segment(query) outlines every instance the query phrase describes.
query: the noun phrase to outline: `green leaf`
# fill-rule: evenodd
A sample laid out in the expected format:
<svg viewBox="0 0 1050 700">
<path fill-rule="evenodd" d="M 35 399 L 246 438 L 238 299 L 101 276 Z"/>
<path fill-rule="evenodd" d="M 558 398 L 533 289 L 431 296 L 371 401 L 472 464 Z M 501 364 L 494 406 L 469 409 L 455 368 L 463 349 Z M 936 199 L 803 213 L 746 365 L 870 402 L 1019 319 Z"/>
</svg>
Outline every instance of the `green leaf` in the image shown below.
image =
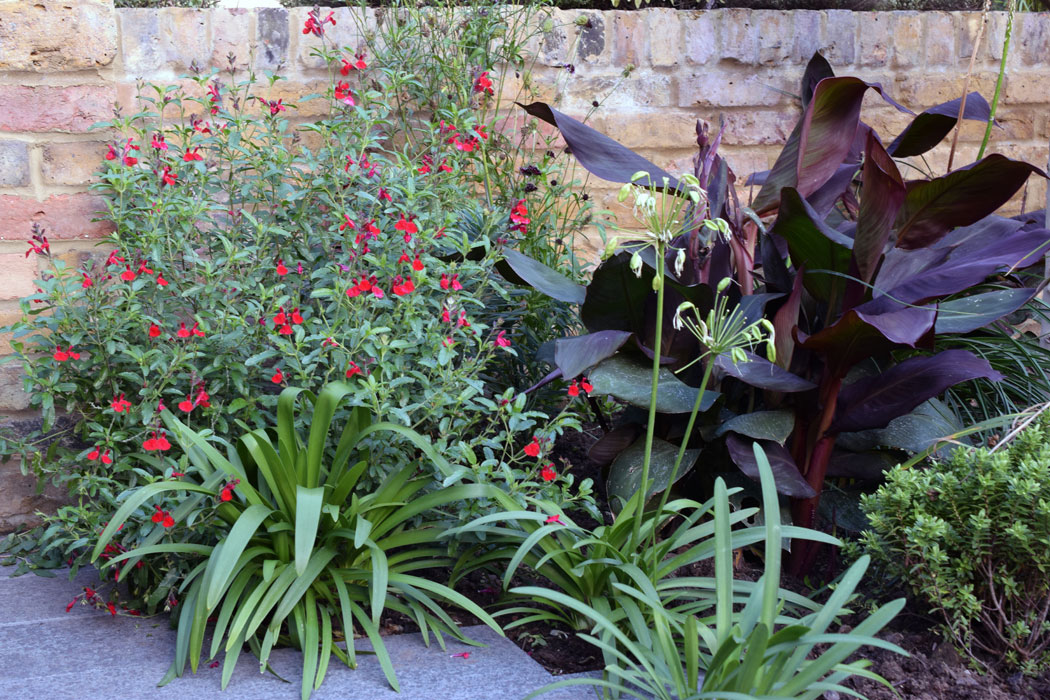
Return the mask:
<svg viewBox="0 0 1050 700">
<path fill-rule="evenodd" d="M 643 436 L 621 453 L 613 462 L 610 468 L 607 485 L 610 501 L 617 503 L 627 500 L 637 493 L 641 486 L 641 474 L 645 453 L 645 439 Z M 648 492 L 646 500 L 656 494 L 662 493 L 667 487 L 676 460 L 679 447 L 658 438 L 653 438 L 649 477 L 653 481 Z M 677 481 L 688 474 L 700 453 L 701 449 L 686 449 L 678 472 Z"/>
<path fill-rule="evenodd" d="M 651 396 L 652 368 L 633 361 L 620 353 L 603 361 L 590 370 L 588 376 L 594 388 L 591 395 L 609 395 L 643 409 L 648 409 Z M 699 389 L 691 387 L 682 382 L 669 369 L 661 368 L 659 375 L 659 384 L 656 406 L 657 411 L 663 413 L 690 413 L 694 407 Z M 706 390 L 699 410 L 707 411 L 721 394 L 710 390 Z"/>
<path fill-rule="evenodd" d="M 273 511 L 262 505 L 255 504 L 248 507 L 238 518 L 223 541 L 223 556 L 213 558 L 208 567 L 214 566 L 206 596 L 207 610 L 212 611 L 219 602 L 232 576 L 236 565 L 244 565 L 240 558 L 259 526 Z"/>
<path fill-rule="evenodd" d="M 295 569 L 297 574 L 302 576 L 311 557 L 324 502 L 325 487 L 309 488 L 299 485 L 297 489 L 297 504 L 294 541 L 295 545 Z"/>
<path fill-rule="evenodd" d="M 795 420 L 794 412 L 789 410 L 778 410 L 774 411 L 757 411 L 736 416 L 723 423 L 716 432 L 716 436 L 720 436 L 730 431 L 758 440 L 769 440 L 783 444 L 790 435 L 794 428 Z"/>
</svg>

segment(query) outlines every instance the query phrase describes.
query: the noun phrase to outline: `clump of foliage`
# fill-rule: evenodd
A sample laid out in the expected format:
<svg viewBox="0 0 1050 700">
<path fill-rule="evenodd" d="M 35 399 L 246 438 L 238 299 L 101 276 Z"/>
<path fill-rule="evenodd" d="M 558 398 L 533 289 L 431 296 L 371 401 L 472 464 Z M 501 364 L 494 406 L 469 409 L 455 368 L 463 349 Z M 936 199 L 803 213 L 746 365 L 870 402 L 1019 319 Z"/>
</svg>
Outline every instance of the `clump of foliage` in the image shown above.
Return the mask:
<svg viewBox="0 0 1050 700">
<path fill-rule="evenodd" d="M 489 11 L 481 4 L 471 8 L 411 8 L 360 34 L 362 43 L 344 47 L 333 40 L 336 18 L 328 13 L 311 12 L 302 31 L 332 79 L 320 92 L 290 103 L 279 75 L 257 76 L 232 56 L 229 71 L 195 75 L 180 86 L 142 86 L 138 113 L 118 115 L 104 126 L 121 135 L 110 144 L 96 190 L 104 196 L 115 229 L 99 253 L 76 268 L 51 255 L 45 232 L 36 231 L 30 249 L 51 262 L 35 293 L 23 301 L 24 319 L 14 325 L 16 357 L 25 363 L 28 387 L 44 418 L 40 434 L 4 446 L 40 477 L 66 486 L 77 504 L 63 509 L 17 548 L 39 545 L 33 565 L 80 564 L 122 491 L 178 472 L 178 451 L 160 421 L 167 407 L 194 429 L 220 435 L 274 424 L 280 390 L 291 384 L 316 392 L 332 380 L 345 380 L 353 389 L 341 418 L 355 405 L 429 437 L 453 468 L 428 474 L 439 483 L 496 483 L 514 498 L 540 494 L 561 504 L 588 495 L 588 487 L 521 450 L 530 438 L 546 443 L 576 423 L 571 404 L 533 401 L 514 389 L 517 356 L 572 328 L 568 305 L 534 293 L 508 292 L 496 269 L 507 245 L 549 253 L 544 260 L 574 278 L 581 272 L 563 248 L 548 246 L 549 238 L 577 231 L 589 217 L 585 202 L 562 207 L 565 186 L 538 185 L 507 164 L 529 159 L 538 144 L 538 174 L 561 173 L 540 142 L 519 140 L 496 121 L 503 79 L 494 72 L 497 64 L 520 67 L 529 14 Z M 417 459 L 414 448 L 389 439 L 376 442 L 362 482 L 376 486 Z M 164 599 L 151 590 L 164 571 L 145 566 L 130 572 L 150 609 Z M 41 451 L 35 446 L 63 411 L 69 415 L 66 440 Z M 114 551 L 135 549 L 135 536 L 124 532 Z M 481 507 L 473 501 L 461 504 L 468 516 Z M 434 34 L 436 23 L 458 30 Z M 468 42 L 448 42 L 468 30 Z"/>
<path fill-rule="evenodd" d="M 362 479 L 374 454 L 366 448 L 368 435 L 398 436 L 409 440 L 438 471 L 448 472 L 450 467 L 422 435 L 397 424 L 374 422 L 369 410 L 358 406 L 338 428 L 332 421 L 342 400 L 354 392 L 351 385 L 339 382 L 326 386 L 318 396 L 291 387 L 281 392 L 276 424 L 244 433 L 223 455 L 211 442 L 165 410 L 161 418 L 185 452 L 179 476 L 130 490 L 94 546 L 91 560 L 98 561 L 121 528 L 136 527 L 145 535 L 139 548 L 105 560 L 107 568 L 119 564 L 125 575 L 146 557 L 172 553 L 194 565 L 182 584 L 175 659 L 162 684 L 184 674 L 187 663 L 196 673 L 203 653 L 206 626 L 214 619 L 208 660 L 223 653 L 222 688 L 227 685 L 246 643 L 265 669 L 272 648 L 288 644 L 303 651 L 302 700 L 306 700 L 322 683 L 332 656 L 356 668 L 355 630 L 367 634 L 390 686 L 399 690 L 394 668 L 379 632 L 380 617 L 388 607 L 417 621 L 429 646 L 431 632 L 442 645 L 444 633 L 469 642 L 436 599 L 462 607 L 499 632 L 498 626 L 482 609 L 452 589 L 421 576 L 419 572 L 451 563 L 441 542 L 448 525 L 441 522 L 441 508 L 498 491 L 490 486 L 462 484 L 427 493 L 432 480 L 417 464 L 405 464 L 374 491 Z M 171 512 L 161 507 L 170 493 L 183 496 Z M 190 536 L 190 531 L 210 523 L 211 537 Z M 295 411 L 298 396 L 311 403 L 311 411 Z M 337 634 L 346 642 L 345 650 L 336 643 Z M 309 425 L 302 434 L 296 426 Z"/>
<path fill-rule="evenodd" d="M 1050 659 L 1050 430 L 1050 418 L 1045 413 L 1012 441 L 998 448 L 957 449 L 947 459 L 934 461 L 924 468 L 892 469 L 878 491 L 861 499 L 872 529 L 863 533 L 859 545 L 888 573 L 900 579 L 920 599 L 943 618 L 946 637 L 979 667 L 992 668 L 1001 663 L 1034 674 L 1046 669 Z"/>
</svg>

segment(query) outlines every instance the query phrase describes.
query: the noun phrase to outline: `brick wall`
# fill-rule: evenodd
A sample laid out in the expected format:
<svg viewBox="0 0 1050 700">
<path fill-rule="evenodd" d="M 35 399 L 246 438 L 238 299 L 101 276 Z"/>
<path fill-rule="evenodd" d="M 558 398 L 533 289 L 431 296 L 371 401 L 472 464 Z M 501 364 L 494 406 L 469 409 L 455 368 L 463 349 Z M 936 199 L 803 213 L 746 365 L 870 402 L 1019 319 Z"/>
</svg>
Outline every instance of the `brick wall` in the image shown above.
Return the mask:
<svg viewBox="0 0 1050 700">
<path fill-rule="evenodd" d="M 573 116 L 582 116 L 600 101 L 589 123 L 675 173 L 690 167 L 695 119 L 727 123 L 723 151 L 739 175 L 769 167 L 798 115 L 793 93 L 808 57 L 819 48 L 838 71 L 881 82 L 901 102 L 916 111 L 960 95 L 981 16 L 977 13 L 855 13 L 847 11 L 651 10 L 607 12 L 555 11 L 533 50 L 536 60 L 530 75 L 540 97 Z M 90 220 L 102 203 L 87 190 L 109 135 L 88 127 L 111 116 L 114 103 L 132 108 L 137 80 L 170 81 L 187 72 L 194 61 L 200 68 L 224 67 L 230 51 L 244 67 L 254 46 L 254 68 L 265 71 L 284 64 L 280 96 L 287 100 L 312 92 L 327 75 L 308 52 L 317 40 L 300 32 L 308 9 L 114 10 L 110 0 L 0 0 L 0 327 L 20 315 L 18 298 L 32 292 L 39 261 L 24 251 L 32 222 L 45 226 L 54 252 L 74 264 L 109 227 Z M 1046 163 L 1050 107 L 1050 13 L 1017 15 L 994 150 L 1040 164 Z M 992 13 L 970 86 L 991 98 L 1006 22 L 1005 14 Z M 0 415 L 12 416 L 29 408 L 15 364 L 0 365 Z M 908 118 L 874 98 L 866 105 L 865 116 L 882 135 L 892 138 Z M 342 44 L 359 42 L 347 8 L 335 10 L 338 25 L 329 32 Z M 975 155 L 983 129 L 973 123 L 961 132 L 960 163 Z M 0 470 L 0 532 L 5 522 L 3 499 L 16 491 L 11 477 Z M 615 188 L 593 182 L 600 205 L 616 211 Z M 1046 185 L 1033 179 L 1027 195 L 1029 203 L 1043 201 Z M 943 168 L 948 149 L 939 148 L 928 158 L 935 169 Z M 0 355 L 10 352 L 7 338 L 0 337 Z"/>
</svg>

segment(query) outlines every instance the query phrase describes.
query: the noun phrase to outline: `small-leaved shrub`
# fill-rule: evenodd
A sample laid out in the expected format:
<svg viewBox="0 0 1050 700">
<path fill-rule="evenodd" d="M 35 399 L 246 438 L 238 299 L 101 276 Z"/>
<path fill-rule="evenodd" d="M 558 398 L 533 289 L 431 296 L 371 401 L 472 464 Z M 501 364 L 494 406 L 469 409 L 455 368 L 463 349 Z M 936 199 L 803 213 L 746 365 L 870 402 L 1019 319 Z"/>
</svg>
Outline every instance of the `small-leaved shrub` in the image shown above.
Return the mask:
<svg viewBox="0 0 1050 700">
<path fill-rule="evenodd" d="M 949 458 L 923 469 L 893 469 L 877 492 L 862 499 L 872 529 L 862 535 L 861 546 L 892 575 L 903 581 L 919 599 L 943 616 L 947 638 L 979 666 L 987 668 L 1002 662 L 1031 674 L 1046 668 L 1050 657 L 1050 446 L 1050 419 L 1042 417 L 1001 450 L 957 449 Z"/>
</svg>

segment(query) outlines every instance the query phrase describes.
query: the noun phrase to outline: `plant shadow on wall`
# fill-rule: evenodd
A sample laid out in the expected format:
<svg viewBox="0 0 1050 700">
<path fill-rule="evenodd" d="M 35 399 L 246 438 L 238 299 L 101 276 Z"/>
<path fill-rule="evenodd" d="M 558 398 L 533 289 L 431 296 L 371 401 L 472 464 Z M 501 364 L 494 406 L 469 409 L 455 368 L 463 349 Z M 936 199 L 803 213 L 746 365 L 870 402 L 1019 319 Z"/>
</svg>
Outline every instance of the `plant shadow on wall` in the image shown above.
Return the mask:
<svg viewBox="0 0 1050 700">
<path fill-rule="evenodd" d="M 529 251 L 575 280 L 582 274 L 568 248 L 548 245 L 554 235 L 569 239 L 591 218 L 590 203 L 566 194 L 573 180 L 535 129 L 517 132 L 498 113 L 505 80 L 529 67 L 521 52 L 540 6 L 509 14 L 479 3 L 469 8 L 407 6 L 376 27 L 360 27 L 361 45 L 334 45 L 335 16 L 312 12 L 301 31 L 332 80 L 321 92 L 291 103 L 280 75 L 257 76 L 231 56 L 229 71 L 194 75 L 179 86 L 141 85 L 139 110 L 100 125 L 121 135 L 109 144 L 98 186 L 116 228 L 99 253 L 78 267 L 51 255 L 45 231 L 35 231 L 29 247 L 50 264 L 13 329 L 15 357 L 25 363 L 27 387 L 44 418 L 41 433 L 2 443 L 4 454 L 21 454 L 23 469 L 68 488 L 73 504 L 62 508 L 38 530 L 4 543 L 21 567 L 82 566 L 105 522 L 128 488 L 170 480 L 185 471 L 185 457 L 160 419 L 166 408 L 203 434 L 222 436 L 276 424 L 279 392 L 291 383 L 315 393 L 334 379 L 353 388 L 336 419 L 348 420 L 355 405 L 428 437 L 453 468 L 427 472 L 436 485 L 495 484 L 516 499 L 540 495 L 559 503 L 590 502 L 590 482 L 577 483 L 557 465 L 540 465 L 521 448 L 531 440 L 546 443 L 579 423 L 562 390 L 533 398 L 516 391 L 517 373 L 542 342 L 575 329 L 570 305 L 528 290 L 509 290 L 494 270 L 508 244 Z M 165 606 L 188 569 L 186 560 L 166 552 L 129 571 L 127 607 L 151 613 Z M 376 487 L 417 459 L 416 447 L 395 437 L 374 441 L 361 484 Z M 118 556 L 151 535 L 152 524 L 122 530 L 103 555 Z M 63 412 L 69 417 L 68 442 L 49 441 L 48 432 Z M 210 542 L 214 533 L 204 523 L 185 531 L 186 544 Z M 174 513 L 180 499 L 166 490 L 148 507 Z M 486 511 L 474 498 L 459 503 L 464 518 Z M 533 162 L 540 179 L 521 175 L 516 165 Z"/>
<path fill-rule="evenodd" d="M 905 180 L 897 164 L 931 150 L 955 128 L 962 98 L 925 110 L 888 144 L 859 118 L 862 99 L 870 91 L 905 113 L 880 85 L 852 77 L 836 77 L 819 53 L 809 63 L 801 87 L 802 115 L 771 170 L 750 177 L 760 190 L 748 207 L 737 199 L 735 175 L 718 153 L 721 136 L 698 124 L 695 175 L 707 198 L 683 210 L 681 221 L 693 223 L 652 250 L 630 239 L 609 243 L 606 260 L 595 270 L 579 309 L 587 334 L 556 340 L 546 354 L 553 367 L 548 380 L 586 376 L 595 394 L 616 397 L 629 405 L 620 422 L 591 449 L 590 456 L 607 466 L 610 500 L 624 499 L 640 487 L 652 466 L 652 495 L 676 486 L 676 480 L 701 464 L 706 478 L 729 462 L 754 480 L 758 472 L 747 439 L 758 440 L 770 458 L 778 491 L 791 498 L 794 524 L 812 528 L 819 513 L 836 527 L 856 531 L 856 499 L 822 498 L 828 478 L 874 482 L 907 451 L 921 452 L 939 438 L 962 430 L 957 419 L 937 395 L 962 382 L 1003 379 L 988 361 L 959 346 L 990 335 L 985 327 L 1030 302 L 1037 292 L 1023 269 L 1041 263 L 1050 241 L 1041 213 L 1007 218 L 993 214 L 1033 176 L 1046 177 L 1036 166 L 993 154 L 943 175 L 922 171 L 919 179 Z M 618 143 L 540 102 L 523 109 L 558 127 L 577 160 L 599 178 L 625 183 L 624 198 L 635 182 L 686 197 L 687 185 Z M 777 331 L 773 361 L 745 352 L 744 363 L 719 350 L 706 314 L 726 302 L 749 323 L 764 318 Z M 800 542 L 791 549 L 789 568 L 796 575 L 810 572 L 817 550 L 815 543 Z M 963 118 L 988 122 L 991 109 L 978 93 L 968 94 Z M 648 363 L 657 355 L 665 373 L 659 397 L 648 393 Z M 656 407 L 656 448 L 646 452 L 645 424 Z M 703 412 L 696 426 L 688 413 L 703 392 Z M 522 277 L 542 291 L 544 279 Z M 682 470 L 674 465 L 687 453 Z M 950 337 L 955 347 L 941 349 Z"/>
</svg>

